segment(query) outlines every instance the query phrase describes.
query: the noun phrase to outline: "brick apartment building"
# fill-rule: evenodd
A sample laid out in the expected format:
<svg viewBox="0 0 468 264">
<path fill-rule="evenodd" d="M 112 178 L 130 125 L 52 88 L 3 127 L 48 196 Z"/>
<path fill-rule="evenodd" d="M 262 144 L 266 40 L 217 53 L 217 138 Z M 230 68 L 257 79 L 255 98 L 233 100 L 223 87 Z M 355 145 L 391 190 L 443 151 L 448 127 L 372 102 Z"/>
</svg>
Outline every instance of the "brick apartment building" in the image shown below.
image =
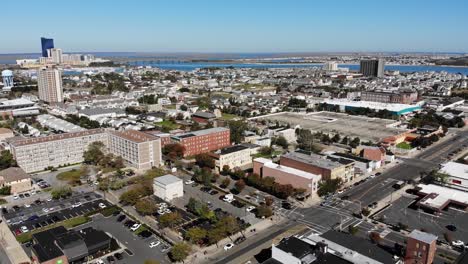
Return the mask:
<svg viewBox="0 0 468 264">
<path fill-rule="evenodd" d="M 405 258 L 405 264 L 431 264 L 433 263 L 436 250 L 436 246 L 437 236 L 424 232 L 414 229 L 409 235 L 407 241 L 406 251 Z"/>
<path fill-rule="evenodd" d="M 345 182 L 351 180 L 354 176 L 354 162 L 347 159 L 335 158 L 314 154 L 308 154 L 300 152 L 291 152 L 281 156 L 280 161 L 281 165 L 312 173 L 312 174 L 321 175 L 323 180 L 333 179 L 340 178 Z"/>
<path fill-rule="evenodd" d="M 321 175 L 314 174 L 282 165 L 277 164 L 268 159 L 262 158 L 255 158 L 253 164 L 253 172 L 263 177 L 273 177 L 277 183 L 284 184 L 291 184 L 295 188 L 302 188 L 306 190 L 306 194 L 310 194 L 312 198 L 315 196 L 318 189 L 318 184 L 321 179 Z"/>
<path fill-rule="evenodd" d="M 231 144 L 230 137 L 230 129 L 222 127 L 216 127 L 218 128 L 213 128 L 185 133 L 176 135 L 171 137 L 172 141 L 180 144 L 185 147 L 185 151 L 184 156 L 186 157 L 208 152 L 223 148 L 228 146 Z"/>
<path fill-rule="evenodd" d="M 386 103 L 412 104 L 419 99 L 419 94 L 415 91 L 382 91 L 374 90 L 372 91 L 365 91 L 361 92 L 361 100 L 366 101 Z"/>
</svg>

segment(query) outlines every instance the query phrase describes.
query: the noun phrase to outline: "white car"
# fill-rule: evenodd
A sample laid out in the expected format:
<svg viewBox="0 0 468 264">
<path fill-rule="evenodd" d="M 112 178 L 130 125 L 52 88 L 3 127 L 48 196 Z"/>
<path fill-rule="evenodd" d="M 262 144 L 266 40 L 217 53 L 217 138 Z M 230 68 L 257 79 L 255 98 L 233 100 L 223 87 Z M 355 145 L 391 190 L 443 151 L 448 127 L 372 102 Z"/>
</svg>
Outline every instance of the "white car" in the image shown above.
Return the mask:
<svg viewBox="0 0 468 264">
<path fill-rule="evenodd" d="M 186 186 L 187 185 L 190 185 L 194 183 L 194 181 L 192 180 L 189 180 L 185 181 Z"/>
<path fill-rule="evenodd" d="M 99 203 L 99 205 L 98 206 L 102 209 L 106 208 L 107 206 L 103 203 Z"/>
<path fill-rule="evenodd" d="M 161 242 L 158 240 L 156 241 L 154 241 L 149 244 L 149 247 L 151 248 L 158 247 L 156 246 L 160 245 Z"/>
<path fill-rule="evenodd" d="M 452 241 L 452 246 L 458 247 L 462 247 L 464 246 L 464 242 L 460 240 L 455 240 L 457 241 Z"/>
<path fill-rule="evenodd" d="M 139 223 L 137 223 L 133 225 L 130 229 L 130 230 L 134 232 L 135 231 L 139 228 L 140 228 L 141 224 Z"/>
<path fill-rule="evenodd" d="M 77 202 L 73 204 L 72 207 L 73 208 L 75 208 L 80 206 L 83 204 L 81 202 Z"/>
<path fill-rule="evenodd" d="M 30 231 L 29 230 L 26 226 L 21 226 L 21 231 L 22 233 L 26 233 Z"/>
<path fill-rule="evenodd" d="M 233 249 L 234 244 L 230 243 L 229 243 L 225 245 L 224 248 L 225 251 L 230 250 L 232 247 Z"/>
<path fill-rule="evenodd" d="M 374 174 L 372 175 L 370 175 L 369 178 L 372 179 L 376 177 Z"/>
<path fill-rule="evenodd" d="M 15 200 L 19 199 L 19 196 L 18 195 L 14 195 L 13 198 Z"/>
<path fill-rule="evenodd" d="M 31 195 L 35 195 L 36 193 L 35 189 L 34 191 L 33 189 L 31 192 Z"/>
<path fill-rule="evenodd" d="M 46 201 L 48 202 L 52 201 L 52 198 L 48 198 Z"/>
<path fill-rule="evenodd" d="M 41 210 L 45 213 L 48 213 L 49 211 L 49 209 L 48 208 L 44 208 Z"/>
<path fill-rule="evenodd" d="M 253 211 L 255 208 L 255 206 L 250 206 L 246 208 L 246 211 L 249 212 Z"/>
<path fill-rule="evenodd" d="M 29 204 L 25 204 L 24 207 L 26 208 L 30 208 L 32 206 Z"/>
<path fill-rule="evenodd" d="M 95 262 L 97 264 L 104 264 L 106 263 L 102 260 L 100 259 Z"/>
</svg>

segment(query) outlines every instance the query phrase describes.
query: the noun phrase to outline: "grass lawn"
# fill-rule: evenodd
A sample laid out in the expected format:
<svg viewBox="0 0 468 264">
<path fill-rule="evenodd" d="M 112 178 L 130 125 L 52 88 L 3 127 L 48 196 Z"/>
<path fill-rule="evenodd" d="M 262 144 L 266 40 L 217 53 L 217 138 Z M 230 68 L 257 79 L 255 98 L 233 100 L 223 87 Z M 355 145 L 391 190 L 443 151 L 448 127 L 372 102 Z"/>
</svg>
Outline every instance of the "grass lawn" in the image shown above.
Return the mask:
<svg viewBox="0 0 468 264">
<path fill-rule="evenodd" d="M 408 150 L 412 149 L 411 145 L 409 143 L 405 142 L 402 142 L 398 144 L 397 143 L 396 147 L 399 148 L 403 149 Z"/>
<path fill-rule="evenodd" d="M 227 120 L 232 120 L 236 118 L 243 118 L 237 115 L 225 113 L 222 113 L 222 119 Z"/>
<path fill-rule="evenodd" d="M 146 230 L 149 230 L 147 226 L 143 224 L 135 231 L 136 236 L 137 235 Z"/>
<path fill-rule="evenodd" d="M 80 182 L 80 178 L 82 175 L 82 171 L 77 169 L 73 169 L 69 171 L 65 171 L 58 174 L 57 175 L 56 177 L 58 180 L 65 181 L 69 182 L 71 184 L 75 183 Z"/>
<path fill-rule="evenodd" d="M 160 126 L 168 128 L 169 130 L 173 130 L 179 128 L 179 125 L 173 122 L 168 120 L 165 120 L 161 122 L 153 123 L 157 126 Z"/>
<path fill-rule="evenodd" d="M 17 241 L 21 243 L 25 243 L 31 240 L 33 234 L 59 226 L 63 226 L 68 229 L 69 228 L 75 227 L 82 224 L 86 223 L 90 221 L 90 218 L 86 216 L 79 216 L 77 217 L 71 218 L 60 222 L 49 225 L 43 228 L 35 229 L 29 232 L 21 234 L 17 236 L 16 237 Z"/>
<path fill-rule="evenodd" d="M 115 212 L 117 211 L 121 211 L 119 207 L 115 206 L 112 206 L 105 208 L 100 211 L 103 216 L 106 217 L 110 216 L 111 215 Z"/>
<path fill-rule="evenodd" d="M 0 199 L 0 206 L 2 204 L 6 204 L 7 202 L 5 199 L 1 198 Z"/>
</svg>

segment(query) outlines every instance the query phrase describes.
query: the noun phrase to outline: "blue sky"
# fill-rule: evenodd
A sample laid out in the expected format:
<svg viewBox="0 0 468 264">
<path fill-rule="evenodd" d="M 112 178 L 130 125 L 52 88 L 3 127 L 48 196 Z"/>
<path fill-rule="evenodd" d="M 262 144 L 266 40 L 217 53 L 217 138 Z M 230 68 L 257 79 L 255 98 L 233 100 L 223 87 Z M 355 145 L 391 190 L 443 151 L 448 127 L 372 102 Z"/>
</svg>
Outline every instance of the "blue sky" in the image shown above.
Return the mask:
<svg viewBox="0 0 468 264">
<path fill-rule="evenodd" d="M 160 52 L 280 52 L 393 51 L 468 52 L 468 1 L 458 0 L 435 1 L 427 0 L 394 0 L 390 1 L 346 0 L 325 1 L 321 0 L 180 0 L 154 1 L 136 0 L 129 1 L 111 0 L 92 0 L 69 1 L 47 0 L 9 0 L 1 3 L 0 24 L 2 28 L 0 43 L 0 53 L 40 52 L 40 36 L 55 38 L 55 46 L 68 51 L 137 51 Z"/>
</svg>

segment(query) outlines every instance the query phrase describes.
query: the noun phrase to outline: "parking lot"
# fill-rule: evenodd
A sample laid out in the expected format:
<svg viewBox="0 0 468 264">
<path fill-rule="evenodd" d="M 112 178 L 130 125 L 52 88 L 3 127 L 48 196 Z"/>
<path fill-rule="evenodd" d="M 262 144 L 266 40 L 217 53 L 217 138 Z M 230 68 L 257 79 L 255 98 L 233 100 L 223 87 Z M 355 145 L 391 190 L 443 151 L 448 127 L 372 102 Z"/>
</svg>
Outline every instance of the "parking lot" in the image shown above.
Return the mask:
<svg viewBox="0 0 468 264">
<path fill-rule="evenodd" d="M 237 203 L 229 203 L 222 200 L 224 193 L 217 191 L 210 194 L 201 190 L 204 187 L 201 185 L 195 186 L 186 184 L 184 187 L 185 196 L 178 198 L 174 199 L 173 204 L 180 208 L 184 208 L 187 203 L 191 197 L 207 203 L 208 203 L 212 210 L 219 208 L 226 212 L 227 212 L 236 217 L 238 217 L 251 224 L 252 225 L 260 221 L 252 212 L 247 212 L 246 209 L 247 205 L 240 207 L 241 205 L 237 204 L 239 207 L 233 206 Z"/>
<path fill-rule="evenodd" d="M 3 211 L 3 216 L 9 225 L 11 230 L 15 233 L 20 227 L 25 226 L 27 227 L 29 231 L 71 218 L 85 214 L 100 209 L 99 204 L 103 204 L 106 206 L 111 206 L 111 204 L 101 198 L 100 194 L 92 193 L 85 193 L 81 194 L 75 194 L 71 197 L 66 199 L 43 201 L 38 201 L 37 203 L 33 203 L 28 207 L 23 207 L 15 206 L 12 208 L 8 208 L 6 213 Z"/>
<path fill-rule="evenodd" d="M 395 225 L 402 223 L 408 226 L 410 230 L 415 229 L 423 229 L 440 237 L 439 240 L 444 240 L 444 234 L 449 233 L 452 235 L 454 240 L 461 240 L 468 243 L 468 230 L 465 225 L 468 221 L 468 213 L 458 209 L 450 208 L 442 212 L 440 216 L 427 213 L 422 210 L 415 210 L 409 206 L 415 201 L 413 197 L 403 196 L 394 202 L 390 207 L 373 217 L 378 219 L 384 216 L 384 222 L 388 224 Z M 448 225 L 453 225 L 457 227 L 456 231 L 450 231 L 445 227 Z"/>
<path fill-rule="evenodd" d="M 386 119 L 372 118 L 361 116 L 353 116 L 345 114 L 330 112 L 316 112 L 314 113 L 305 114 L 295 113 L 283 113 L 257 118 L 273 121 L 278 121 L 282 123 L 289 123 L 292 127 L 299 125 L 305 129 L 309 129 L 314 132 L 320 131 L 326 133 L 337 133 L 351 137 L 360 137 L 362 139 L 377 141 L 383 138 L 401 133 L 401 131 L 395 128 L 386 127 L 396 121 Z"/>
<path fill-rule="evenodd" d="M 151 259 L 159 261 L 161 263 L 170 263 L 167 253 L 170 249 L 170 245 L 162 239 L 154 235 L 154 234 L 147 238 L 141 238 L 124 225 L 127 220 L 119 222 L 117 220 L 119 216 L 104 217 L 99 214 L 92 218 L 92 221 L 79 227 L 79 230 L 90 226 L 96 229 L 105 231 L 130 251 L 131 255 L 123 250 L 120 251 L 124 252 L 122 260 L 118 260 L 114 263 L 124 263 L 128 264 L 137 263 L 144 263 L 145 260 Z M 150 248 L 150 242 L 156 242 L 157 246 Z"/>
</svg>

